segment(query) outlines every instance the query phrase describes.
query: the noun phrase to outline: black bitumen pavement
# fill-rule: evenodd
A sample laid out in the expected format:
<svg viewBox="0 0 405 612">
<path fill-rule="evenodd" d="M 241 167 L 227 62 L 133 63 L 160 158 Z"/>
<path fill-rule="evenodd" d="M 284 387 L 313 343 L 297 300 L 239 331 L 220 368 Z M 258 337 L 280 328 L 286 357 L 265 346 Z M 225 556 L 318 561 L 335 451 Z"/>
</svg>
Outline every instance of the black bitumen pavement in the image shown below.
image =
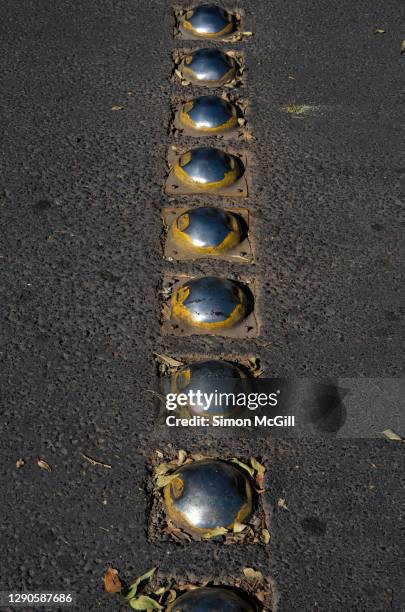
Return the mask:
<svg viewBox="0 0 405 612">
<path fill-rule="evenodd" d="M 144 488 L 147 457 L 164 442 L 154 425 L 157 370 L 152 354 L 258 355 L 267 375 L 396 377 L 403 375 L 403 323 L 405 311 L 401 279 L 404 263 L 403 158 L 404 58 L 400 53 L 404 19 L 404 3 L 318 1 L 299 4 L 289 1 L 241 2 L 250 15 L 255 36 L 237 47 L 247 53 L 246 94 L 252 104 L 252 195 L 242 203 L 252 210 L 257 263 L 252 267 L 216 262 L 171 265 L 161 257 L 161 207 L 174 204 L 163 193 L 166 148 L 174 141 L 167 134 L 170 96 L 187 93 L 170 81 L 172 49 L 183 46 L 172 38 L 171 2 L 155 0 L 3 0 L 0 39 L 2 129 L 0 339 L 1 431 L 0 590 L 70 589 L 79 593 L 78 611 L 127 609 L 103 594 L 101 577 L 110 563 L 128 580 L 155 565 L 176 576 L 188 570 L 200 578 L 215 574 L 239 575 L 243 566 L 255 567 L 276 580 L 280 612 L 401 611 L 404 604 L 404 446 L 386 441 L 332 440 L 282 441 L 242 438 L 229 442 L 185 430 L 164 435 L 176 447 L 202 452 L 216 447 L 231 456 L 260 456 L 268 465 L 270 491 L 265 496 L 273 509 L 270 546 L 222 547 L 213 543 L 180 546 L 147 542 L 145 528 L 149 503 Z M 249 275 L 258 281 L 261 335 L 253 340 L 161 337 L 159 325 L 161 274 L 180 270 L 186 273 L 212 272 Z M 295 117 L 284 110 L 290 104 L 311 106 L 304 118 Z M 80 452 L 105 461 L 112 469 L 90 465 Z M 38 469 L 38 456 L 52 464 L 52 472 Z M 279 498 L 287 499 L 288 511 L 277 505 Z M 20 456 L 27 463 L 18 470 L 15 465 Z M 375 27 L 386 29 L 386 34 L 372 34 Z"/>
</svg>

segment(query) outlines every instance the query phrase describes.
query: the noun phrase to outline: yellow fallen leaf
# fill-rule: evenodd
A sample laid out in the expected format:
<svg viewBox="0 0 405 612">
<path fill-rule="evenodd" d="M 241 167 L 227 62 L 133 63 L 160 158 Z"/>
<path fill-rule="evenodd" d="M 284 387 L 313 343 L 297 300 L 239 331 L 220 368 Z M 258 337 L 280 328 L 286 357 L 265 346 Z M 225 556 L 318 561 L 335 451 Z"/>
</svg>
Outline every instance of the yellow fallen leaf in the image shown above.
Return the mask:
<svg viewBox="0 0 405 612">
<path fill-rule="evenodd" d="M 154 591 L 154 594 L 158 596 L 162 595 L 166 592 L 166 588 L 163 586 Z"/>
<path fill-rule="evenodd" d="M 184 450 L 179 450 L 178 453 L 178 457 L 177 464 L 180 466 L 184 463 L 187 457 L 187 452 Z"/>
<path fill-rule="evenodd" d="M 386 30 L 382 28 L 375 28 L 373 31 L 374 34 L 382 34 L 386 33 Z"/>
<path fill-rule="evenodd" d="M 167 474 L 170 470 L 173 470 L 173 465 L 170 463 L 160 463 L 155 469 L 155 476 Z"/>
<path fill-rule="evenodd" d="M 278 506 L 286 510 L 288 510 L 288 505 L 286 500 L 282 498 L 278 499 Z"/>
<path fill-rule="evenodd" d="M 398 441 L 404 441 L 404 438 L 403 438 L 398 434 L 391 429 L 388 428 L 382 432 L 385 437 L 391 440 Z"/>
<path fill-rule="evenodd" d="M 159 475 L 156 479 L 156 485 L 158 489 L 163 488 L 167 485 L 171 483 L 173 480 L 177 478 L 177 474 L 171 474 L 167 475 L 163 474 L 164 475 Z"/>
<path fill-rule="evenodd" d="M 295 104 L 291 104 L 281 108 L 282 111 L 286 112 L 290 115 L 296 117 L 296 116 L 303 117 L 312 114 L 317 108 L 313 106 L 304 104 L 302 105 Z"/>
<path fill-rule="evenodd" d="M 261 476 L 265 474 L 266 470 L 266 469 L 257 459 L 253 457 L 253 458 L 250 459 L 250 462 L 255 471 Z"/>
<path fill-rule="evenodd" d="M 249 473 L 252 478 L 254 475 L 254 469 L 251 467 L 238 460 L 237 458 L 232 458 L 231 462 L 234 463 Z"/>
<path fill-rule="evenodd" d="M 141 587 L 141 590 L 151 581 L 155 573 L 157 568 L 155 567 L 139 577 L 136 580 L 132 582 L 125 594 L 125 598 L 128 600 L 134 599 L 137 594 L 140 587 Z M 142 607 L 138 609 L 143 609 Z"/>
<path fill-rule="evenodd" d="M 235 522 L 233 525 L 233 532 L 236 533 L 241 533 L 247 526 L 246 524 Z"/>
<path fill-rule="evenodd" d="M 267 544 L 269 543 L 271 539 L 271 535 L 269 531 L 267 529 L 263 529 L 262 532 L 263 540 L 265 544 Z"/>
<path fill-rule="evenodd" d="M 160 610 L 164 608 L 156 601 L 149 596 L 143 595 L 129 600 L 129 603 L 132 609 L 144 611 L 149 610 Z"/>
<path fill-rule="evenodd" d="M 216 527 L 216 528 L 207 533 L 202 536 L 202 539 L 207 540 L 214 538 L 218 536 L 224 535 L 229 532 L 226 528 L 222 527 Z"/>
<path fill-rule="evenodd" d="M 252 584 L 259 584 L 263 582 L 263 576 L 261 572 L 252 568 L 248 567 L 247 567 L 243 569 L 243 573 L 248 582 Z"/>
<path fill-rule="evenodd" d="M 171 589 L 167 592 L 166 588 L 163 587 L 163 592 L 165 592 L 166 590 L 165 603 L 167 605 L 175 601 L 177 597 L 177 593 L 175 589 Z"/>
</svg>

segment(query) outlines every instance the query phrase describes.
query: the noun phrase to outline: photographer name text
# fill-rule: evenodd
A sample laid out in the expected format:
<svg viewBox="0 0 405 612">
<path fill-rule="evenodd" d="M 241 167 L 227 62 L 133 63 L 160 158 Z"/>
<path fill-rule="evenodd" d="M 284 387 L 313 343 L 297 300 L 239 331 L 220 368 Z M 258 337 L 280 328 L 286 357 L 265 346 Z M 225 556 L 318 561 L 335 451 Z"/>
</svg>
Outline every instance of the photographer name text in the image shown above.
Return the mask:
<svg viewBox="0 0 405 612">
<path fill-rule="evenodd" d="M 234 418 L 215 415 L 210 417 L 200 416 L 193 416 L 189 418 L 181 418 L 171 414 L 166 417 L 166 425 L 170 427 L 256 427 L 295 427 L 295 415 L 279 415 L 272 417 L 268 417 L 261 415 L 255 415 L 252 417 L 246 417 Z"/>
</svg>

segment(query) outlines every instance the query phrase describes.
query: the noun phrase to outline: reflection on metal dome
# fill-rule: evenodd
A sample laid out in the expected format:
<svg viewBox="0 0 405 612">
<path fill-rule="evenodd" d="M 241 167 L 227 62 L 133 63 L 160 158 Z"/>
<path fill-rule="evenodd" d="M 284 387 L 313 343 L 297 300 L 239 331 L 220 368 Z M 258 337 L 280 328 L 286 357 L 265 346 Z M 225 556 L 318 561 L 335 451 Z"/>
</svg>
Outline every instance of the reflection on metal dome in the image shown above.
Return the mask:
<svg viewBox="0 0 405 612">
<path fill-rule="evenodd" d="M 220 253 L 228 251 L 233 248 L 243 240 L 243 230 L 237 216 L 231 212 L 217 208 L 207 207 L 198 207 L 200 208 L 190 209 L 182 214 L 174 221 L 171 231 L 174 240 L 180 247 L 182 246 L 207 253 Z"/>
<path fill-rule="evenodd" d="M 180 181 L 206 191 L 219 189 L 230 186 L 238 180 L 243 173 L 243 163 L 236 157 L 218 149 L 211 147 L 200 147 L 191 150 L 180 156 L 174 168 L 174 173 Z"/>
<path fill-rule="evenodd" d="M 217 96 L 211 96 L 201 96 L 184 104 L 180 112 L 180 120 L 183 125 L 205 134 L 214 134 L 228 131 L 238 124 L 238 114 L 235 106 L 229 102 Z"/>
<path fill-rule="evenodd" d="M 203 277 L 197 279 L 193 279 L 186 282 L 177 289 L 172 298 L 172 308 L 174 316 L 185 321 L 189 325 L 207 329 L 227 329 L 235 326 L 247 315 L 248 307 L 248 300 L 246 292 L 235 282 L 230 280 L 216 277 Z"/>
<path fill-rule="evenodd" d="M 212 4 L 203 4 L 187 12 L 182 22 L 183 27 L 195 36 L 210 38 L 214 38 L 228 35 L 235 29 L 235 21 L 233 16 L 219 6 Z"/>
<path fill-rule="evenodd" d="M 187 592 L 179 597 L 168 609 L 169 612 L 211 612 L 215 611 L 228 612 L 254 612 L 255 607 L 249 604 L 249 602 L 241 597 L 234 591 L 228 588 L 214 587 L 202 587 Z"/>
<path fill-rule="evenodd" d="M 175 473 L 176 477 L 164 488 L 164 495 L 166 507 L 169 518 L 177 525 L 198 533 L 207 532 L 217 527 L 231 528 L 235 522 L 243 522 L 251 516 L 253 491 L 249 478 L 233 465 L 222 461 L 208 459 L 193 462 L 180 467 Z"/>
<path fill-rule="evenodd" d="M 236 64 L 232 57 L 231 57 L 219 49 L 206 48 L 196 50 L 185 57 L 179 68 L 185 79 L 187 79 L 197 84 L 210 85 L 220 85 L 232 80 L 236 74 Z"/>
<path fill-rule="evenodd" d="M 192 402 L 187 405 L 188 412 L 192 415 L 201 415 L 210 418 L 216 415 L 228 416 L 235 415 L 240 412 L 240 408 L 231 402 L 227 405 L 224 401 L 219 404 L 211 401 L 208 405 L 204 398 L 216 392 L 230 394 L 234 394 L 239 392 L 240 381 L 247 378 L 245 372 L 237 366 L 229 362 L 218 360 L 208 360 L 188 364 L 175 373 L 172 378 L 172 391 L 175 393 L 188 393 L 193 392 L 196 394 L 199 390 L 202 395 L 195 395 Z"/>
</svg>

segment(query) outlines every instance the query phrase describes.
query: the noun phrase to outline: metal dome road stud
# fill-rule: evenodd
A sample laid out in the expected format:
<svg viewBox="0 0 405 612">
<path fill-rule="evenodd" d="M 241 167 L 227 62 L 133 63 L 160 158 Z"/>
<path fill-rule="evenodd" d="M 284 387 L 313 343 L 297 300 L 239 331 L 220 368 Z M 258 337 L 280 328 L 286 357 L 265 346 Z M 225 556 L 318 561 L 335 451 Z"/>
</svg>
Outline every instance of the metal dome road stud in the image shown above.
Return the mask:
<svg viewBox="0 0 405 612">
<path fill-rule="evenodd" d="M 247 208 L 231 207 L 233 208 L 205 207 L 192 208 L 184 207 L 164 207 L 163 212 L 163 224 L 166 233 L 164 243 L 164 257 L 170 261 L 182 261 L 202 259 L 219 259 L 227 261 L 243 263 L 251 263 L 254 259 L 253 250 L 250 235 L 251 214 Z"/>
<path fill-rule="evenodd" d="M 237 65 L 234 59 L 228 54 L 218 49 L 212 48 L 199 49 L 185 56 L 178 67 L 183 78 L 195 84 L 200 85 L 218 87 L 233 80 L 236 75 L 237 69 Z"/>
<path fill-rule="evenodd" d="M 170 228 L 170 232 L 174 242 L 178 245 L 179 248 L 190 249 L 197 252 L 215 254 L 219 254 L 230 250 L 240 243 L 243 239 L 243 230 L 240 222 L 237 216 L 230 212 L 218 208 L 208 207 L 193 208 L 179 215 Z"/>
<path fill-rule="evenodd" d="M 164 497 L 167 514 L 174 524 L 197 534 L 204 534 L 218 527 L 232 528 L 235 522 L 244 522 L 251 516 L 253 509 L 252 504 L 253 490 L 248 476 L 232 465 L 222 461 L 206 459 L 190 463 L 179 468 L 175 473 L 175 477 L 164 489 Z"/>
<path fill-rule="evenodd" d="M 211 612 L 220 610 L 222 612 L 255 612 L 256 608 L 248 603 L 249 602 L 241 597 L 234 591 L 228 588 L 214 587 L 201 587 L 185 593 L 175 600 L 175 602 L 168 607 L 168 612 Z"/>
<path fill-rule="evenodd" d="M 217 38 L 228 35 L 234 31 L 235 27 L 235 21 L 234 16 L 219 6 L 212 4 L 203 4 L 186 12 L 181 22 L 182 27 L 196 37 L 209 38 Z"/>
<path fill-rule="evenodd" d="M 238 158 L 218 149 L 211 147 L 200 147 L 188 151 L 184 154 L 179 156 L 174 167 L 174 173 L 180 182 L 184 183 L 205 191 L 222 189 L 228 187 L 237 181 L 243 173 L 243 169 L 242 164 Z"/>
<path fill-rule="evenodd" d="M 237 389 L 241 381 L 247 378 L 247 373 L 235 364 L 226 361 L 216 360 L 208 360 L 206 361 L 194 362 L 184 366 L 172 375 L 171 389 L 173 393 L 187 393 L 191 391 L 205 393 L 209 395 L 216 392 L 221 393 L 237 393 Z M 199 401 L 197 398 L 187 406 L 187 412 L 191 415 L 201 415 L 210 418 L 216 415 L 231 416 L 240 412 L 240 408 L 236 405 L 224 403 L 220 405 L 213 403 L 207 404 L 202 396 Z"/>
<path fill-rule="evenodd" d="M 244 319 L 248 312 L 248 300 L 245 292 L 235 281 L 214 277 L 204 277 L 188 281 L 179 287 L 172 297 L 172 313 L 175 318 L 184 322 L 190 326 L 210 330 L 221 330 L 234 327 Z"/>
<path fill-rule="evenodd" d="M 226 132 L 238 126 L 238 113 L 236 107 L 229 102 L 217 96 L 201 96 L 193 100 L 185 103 L 182 107 L 179 114 L 179 123 L 186 128 L 190 129 L 203 135 L 214 135 Z"/>
<path fill-rule="evenodd" d="M 247 159 L 246 153 L 242 151 L 235 154 L 212 147 L 197 147 L 182 153 L 175 145 L 169 148 L 167 159 L 170 171 L 165 183 L 165 193 L 171 196 L 186 196 L 203 193 L 210 196 L 235 197 L 247 197 L 249 190 L 249 177 L 246 171 Z"/>
</svg>

